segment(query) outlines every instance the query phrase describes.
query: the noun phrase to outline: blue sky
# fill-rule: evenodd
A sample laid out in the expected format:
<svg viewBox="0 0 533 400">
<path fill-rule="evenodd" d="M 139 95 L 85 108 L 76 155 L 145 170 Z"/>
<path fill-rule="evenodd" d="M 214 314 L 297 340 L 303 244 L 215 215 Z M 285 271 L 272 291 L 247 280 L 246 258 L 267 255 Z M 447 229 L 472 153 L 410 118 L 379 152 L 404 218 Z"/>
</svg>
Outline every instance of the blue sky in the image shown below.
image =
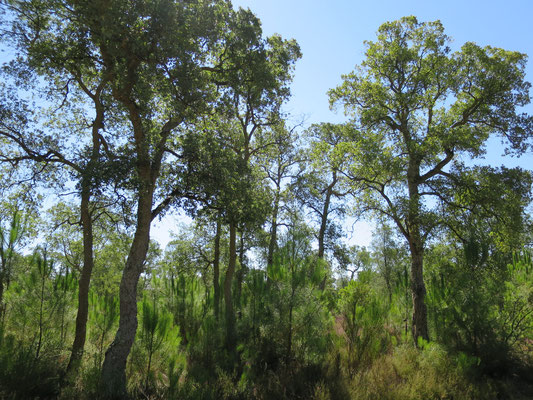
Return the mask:
<svg viewBox="0 0 533 400">
<path fill-rule="evenodd" d="M 441 20 L 448 34 L 453 40 L 452 47 L 458 48 L 467 41 L 472 41 L 482 46 L 489 45 L 533 55 L 533 0 L 486 1 L 450 0 L 445 1 L 393 0 L 360 1 L 338 0 L 320 1 L 314 0 L 232 0 L 235 7 L 249 8 L 261 19 L 265 35 L 280 33 L 283 37 L 296 39 L 302 48 L 303 58 L 297 63 L 292 91 L 293 98 L 286 108 L 296 115 L 305 114 L 309 122 L 342 121 L 344 117 L 330 112 L 326 92 L 341 83 L 341 74 L 350 72 L 364 57 L 364 40 L 375 40 L 375 33 L 381 24 L 408 15 L 415 15 L 421 21 Z M 528 80 L 533 80 L 533 65 L 528 64 Z"/>
</svg>

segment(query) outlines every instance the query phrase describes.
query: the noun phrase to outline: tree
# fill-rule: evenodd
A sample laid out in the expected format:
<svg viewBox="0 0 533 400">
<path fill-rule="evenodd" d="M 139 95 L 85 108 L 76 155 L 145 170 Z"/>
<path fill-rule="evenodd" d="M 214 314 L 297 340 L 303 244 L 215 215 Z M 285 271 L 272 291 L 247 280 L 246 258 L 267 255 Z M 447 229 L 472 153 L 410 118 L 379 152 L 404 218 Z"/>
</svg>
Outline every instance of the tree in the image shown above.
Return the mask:
<svg viewBox="0 0 533 400">
<path fill-rule="evenodd" d="M 300 157 L 297 151 L 298 133 L 296 132 L 295 127 L 289 130 L 283 122 L 272 127 L 274 143 L 267 151 L 262 154 L 260 164 L 266 175 L 271 186 L 271 190 L 273 199 L 272 212 L 270 219 L 270 228 L 268 240 L 268 246 L 266 258 L 267 266 L 271 266 L 273 262 L 275 252 L 278 248 L 278 229 L 282 224 L 284 211 L 291 196 L 292 188 L 288 181 L 297 173 L 295 168 L 298 163 Z"/>
<path fill-rule="evenodd" d="M 320 260 L 324 258 L 326 249 L 334 247 L 332 242 L 339 237 L 339 229 L 331 220 L 333 216 L 344 216 L 345 208 L 342 199 L 349 194 L 343 188 L 343 177 L 340 173 L 342 166 L 342 159 L 335 156 L 335 146 L 345 138 L 345 130 L 351 128 L 344 125 L 338 125 L 326 123 L 312 125 L 307 132 L 307 137 L 309 141 L 309 147 L 303 161 L 305 172 L 299 175 L 296 180 L 295 189 L 296 196 L 301 203 L 308 208 L 318 217 L 319 227 L 317 236 L 318 244 L 317 256 Z"/>
<path fill-rule="evenodd" d="M 150 222 L 163 210 L 159 206 L 152 210 L 156 194 L 156 188 L 169 137 L 184 120 L 194 119 L 210 99 L 213 88 L 208 78 L 214 60 L 208 55 L 218 51 L 226 27 L 217 21 L 227 21 L 230 11 L 229 5 L 222 1 L 198 2 L 146 1 L 136 2 L 134 6 L 127 2 L 118 0 L 109 2 L 20 2 L 13 8 L 21 13 L 14 30 L 16 35 L 41 52 L 31 61 L 36 69 L 51 68 L 53 77 L 65 78 L 66 83 L 74 82 L 93 101 L 95 108 L 92 142 L 96 144 L 83 167 L 68 160 L 53 142 L 50 149 L 46 140 L 39 142 L 43 151 L 35 152 L 29 147 L 26 152 L 39 161 L 64 162 L 86 179 L 80 183 L 82 196 L 95 182 L 95 178 L 104 168 L 97 150 L 107 147 L 100 130 L 119 120 L 123 127 L 115 137 L 121 147 L 121 169 L 129 172 L 118 179 L 123 185 L 125 180 L 136 202 L 136 230 L 126 264 L 120 289 L 120 324 L 115 340 L 106 355 L 101 379 L 103 391 L 110 396 L 123 396 L 126 390 L 125 377 L 126 360 L 133 342 L 137 326 L 136 288 L 139 277 L 143 269 L 149 242 Z M 104 114 L 100 95 L 105 93 L 112 115 Z M 23 125 L 27 116 L 14 120 L 16 126 Z"/>
<path fill-rule="evenodd" d="M 490 135 L 499 134 L 509 138 L 517 148 L 531 132 L 533 120 L 530 116 L 518 114 L 517 108 L 529 103 L 529 83 L 524 80 L 526 55 L 491 47 L 482 48 L 473 43 L 467 43 L 458 51 L 452 53 L 442 25 L 439 21 L 422 23 L 412 16 L 384 24 L 379 28 L 377 42 L 367 42 L 366 58 L 355 71 L 343 77 L 344 83 L 330 92 L 331 104 L 342 104 L 356 129 L 346 143 L 339 147 L 353 162 L 346 172 L 354 183 L 363 187 L 367 193 L 360 199 L 368 207 L 392 219 L 408 243 L 411 257 L 411 288 L 413 304 L 412 334 L 415 341 L 420 337 L 428 340 L 427 311 L 424 299 L 426 292 L 423 276 L 424 248 L 428 237 L 440 221 L 429 199 L 439 198 L 432 184 L 438 179 L 451 177 L 448 168 L 458 154 L 467 154 L 472 157 L 483 155 L 485 142 Z"/>
<path fill-rule="evenodd" d="M 17 166 L 29 162 L 37 166 L 37 178 L 50 180 L 50 174 L 43 173 L 52 163 L 62 168 L 62 176 L 66 171 L 77 185 L 77 193 L 80 198 L 79 221 L 83 231 L 83 263 L 78 286 L 78 306 L 75 337 L 67 370 L 75 371 L 80 363 L 86 339 L 86 328 L 89 306 L 89 287 L 94 266 L 93 235 L 93 223 L 99 210 L 95 205 L 95 197 L 101 197 L 102 193 L 104 157 L 113 158 L 110 154 L 109 136 L 104 134 L 104 120 L 109 133 L 113 124 L 105 118 L 109 110 L 109 92 L 108 83 L 110 76 L 98 63 L 94 63 L 94 50 L 84 29 L 72 16 L 72 11 L 66 1 L 47 4 L 31 1 L 13 1 L 4 3 L 2 8 L 6 16 L 1 22 L 9 26 L 6 36 L 15 45 L 16 59 L 5 67 L 9 78 L 18 84 L 22 81 L 27 81 L 21 88 L 27 91 L 41 94 L 41 100 L 46 106 L 37 107 L 31 106 L 21 98 L 14 98 L 11 107 L 5 99 L 2 104 L 5 117 L 0 124 L 0 134 L 5 140 L 1 160 Z"/>
<path fill-rule="evenodd" d="M 225 276 L 223 292 L 226 312 L 227 346 L 231 351 L 235 348 L 235 313 L 233 305 L 232 286 L 237 264 L 237 229 L 263 222 L 265 199 L 262 188 L 263 178 L 254 162 L 260 154 L 276 144 L 277 140 L 270 127 L 280 123 L 282 103 L 290 96 L 289 84 L 292 78 L 293 65 L 300 56 L 300 49 L 294 40 L 284 40 L 278 35 L 263 39 L 259 20 L 252 13 L 241 9 L 235 13 L 235 19 L 230 23 L 232 31 L 217 68 L 216 82 L 222 86 L 217 106 L 217 116 L 201 122 L 200 127 L 212 139 L 211 152 L 215 146 L 224 157 L 215 156 L 210 163 L 219 159 L 221 169 L 201 174 L 208 180 L 196 179 L 198 188 L 192 189 L 212 207 L 222 212 L 223 221 L 229 226 L 229 258 Z M 191 152 L 193 165 L 205 171 L 197 156 L 199 149 Z M 226 173 L 218 179 L 214 179 L 222 170 Z"/>
<path fill-rule="evenodd" d="M 228 133 L 231 138 L 229 146 L 234 150 L 244 169 L 253 170 L 253 160 L 260 153 L 276 143 L 276 139 L 269 136 L 269 128 L 279 122 L 281 106 L 290 94 L 288 85 L 292 78 L 293 63 L 300 57 L 299 45 L 293 40 L 287 41 L 276 35 L 266 39 L 261 39 L 261 29 L 258 20 L 253 20 L 253 29 L 239 30 L 235 32 L 245 39 L 236 46 L 230 47 L 224 77 L 230 83 L 222 97 L 222 111 L 229 119 Z M 250 218 L 251 214 L 246 212 L 246 204 L 252 204 L 245 201 L 229 209 L 227 221 L 229 225 L 229 261 L 224 284 L 224 296 L 226 308 L 227 344 L 229 349 L 234 349 L 234 328 L 235 320 L 231 287 L 236 264 L 236 232 L 238 225 L 253 222 Z M 253 194 L 251 185 L 245 185 L 249 193 Z M 238 17 L 247 18 L 242 11 Z M 247 219 L 242 217 L 248 213 Z"/>
<path fill-rule="evenodd" d="M 131 182 L 133 195 L 136 200 L 136 227 L 120 285 L 120 314 L 119 327 L 114 340 L 106 353 L 101 376 L 101 389 L 104 395 L 111 398 L 126 396 L 126 362 L 137 331 L 137 285 L 144 266 L 150 240 L 150 228 L 152 220 L 164 209 L 160 207 L 153 208 L 153 203 L 161 197 L 164 205 L 167 194 L 158 192 L 158 184 L 163 164 L 167 159 L 167 145 L 179 126 L 186 121 L 191 121 L 206 110 L 206 104 L 211 98 L 212 88 L 209 78 L 213 52 L 221 43 L 223 27 L 216 21 L 227 20 L 229 13 L 228 4 L 221 1 L 195 2 L 154 1 L 146 0 L 133 4 L 123 1 L 76 3 L 73 7 L 77 20 L 81 20 L 97 52 L 98 60 L 110 76 L 109 83 L 115 105 L 129 123 L 129 131 L 125 139 L 125 151 L 132 163 L 133 171 Z"/>
<path fill-rule="evenodd" d="M 5 289 L 9 288 L 12 275 L 12 266 L 16 251 L 16 249 L 23 235 L 23 229 L 20 212 L 14 210 L 9 227 L 0 226 L 0 323 L 2 322 L 5 310 L 5 307 L 3 303 L 3 294 Z"/>
</svg>

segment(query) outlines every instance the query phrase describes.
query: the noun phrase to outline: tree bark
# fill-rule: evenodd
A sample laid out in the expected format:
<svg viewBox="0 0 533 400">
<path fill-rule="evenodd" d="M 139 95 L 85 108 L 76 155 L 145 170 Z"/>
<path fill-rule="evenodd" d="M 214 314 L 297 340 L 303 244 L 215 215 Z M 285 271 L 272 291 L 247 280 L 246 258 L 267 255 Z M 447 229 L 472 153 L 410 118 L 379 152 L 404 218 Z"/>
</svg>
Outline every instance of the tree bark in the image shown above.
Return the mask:
<svg viewBox="0 0 533 400">
<path fill-rule="evenodd" d="M 413 305 L 412 328 L 412 333 L 415 344 L 418 344 L 418 338 L 421 337 L 428 342 L 429 338 L 427 320 L 427 308 L 425 302 L 426 289 L 423 277 L 423 247 L 419 240 L 415 240 L 410 241 L 411 259 L 411 288 Z"/>
<path fill-rule="evenodd" d="M 332 182 L 327 186 L 326 191 L 326 195 L 322 212 L 321 217 L 321 224 L 319 232 L 318 241 L 318 257 L 321 261 L 324 259 L 325 249 L 325 237 L 329 215 L 329 211 L 331 200 L 333 193 L 333 189 L 337 182 L 337 175 L 336 170 L 332 170 Z M 320 284 L 320 290 L 325 291 L 326 285 L 328 275 L 326 274 Z"/>
<path fill-rule="evenodd" d="M 137 316 L 137 285 L 142 272 L 148 249 L 150 234 L 152 197 L 153 193 L 152 187 L 140 191 L 140 196 L 138 201 L 137 222 L 136 230 L 120 284 L 120 314 L 119 327 L 114 340 L 106 352 L 101 375 L 101 390 L 104 398 L 117 399 L 127 398 L 126 383 L 126 362 L 135 338 L 138 323 Z"/>
<path fill-rule="evenodd" d="M 0 272 L 0 326 L 2 326 L 4 322 L 5 308 L 4 303 L 3 305 L 3 300 L 4 284 L 3 279 L 2 272 Z"/>
<path fill-rule="evenodd" d="M 72 374 L 76 374 L 82 359 L 86 337 L 86 327 L 88 318 L 89 304 L 89 290 L 92 272 L 94 267 L 93 246 L 93 233 L 92 218 L 89 207 L 90 205 L 90 191 L 86 183 L 82 191 L 81 206 L 81 218 L 83 233 L 83 252 L 84 262 L 78 285 L 78 307 L 75 328 L 75 335 L 70 358 L 66 371 L 67 375 Z"/>
<path fill-rule="evenodd" d="M 426 289 L 423 277 L 423 267 L 424 245 L 421 233 L 420 218 L 420 195 L 418 190 L 419 170 L 419 166 L 417 162 L 411 158 L 407 174 L 409 197 L 409 207 L 407 219 L 407 227 L 408 239 L 411 256 L 411 288 L 413 305 L 412 328 L 413 341 L 418 345 L 418 338 L 421 337 L 428 342 L 429 338 L 427 320 L 427 308 L 425 302 Z"/>
<path fill-rule="evenodd" d="M 67 375 L 75 375 L 82 360 L 86 338 L 86 327 L 88 318 L 89 304 L 89 291 L 92 272 L 94 267 L 93 230 L 93 221 L 90 208 L 92 192 L 93 169 L 97 166 L 99 162 L 101 142 L 100 135 L 100 131 L 104 126 L 104 118 L 105 114 L 103 105 L 100 98 L 101 93 L 107 82 L 107 76 L 101 82 L 94 94 L 85 89 L 88 96 L 92 98 L 94 103 L 96 115 L 92 125 L 92 141 L 91 158 L 85 169 L 81 171 L 81 197 L 80 210 L 83 239 L 83 266 L 78 284 L 78 306 L 75 329 L 75 336 L 69 361 L 66 371 Z"/>
<path fill-rule="evenodd" d="M 241 305 L 242 297 L 242 286 L 244 279 L 246 271 L 246 267 L 244 261 L 245 253 L 244 232 L 244 228 L 240 233 L 239 246 L 239 268 L 236 272 L 237 285 L 236 292 L 237 292 L 234 297 L 235 303 L 237 310 L 237 314 L 239 321 L 242 315 L 242 303 Z"/>
<path fill-rule="evenodd" d="M 119 318 L 119 327 L 114 340 L 106 352 L 101 374 L 100 389 L 103 398 L 116 399 L 127 398 L 126 373 L 126 362 L 135 338 L 138 323 L 137 316 L 137 290 L 138 282 L 144 266 L 149 245 L 152 216 L 152 206 L 154 190 L 160 167 L 162 152 L 153 159 L 150 155 L 148 137 L 144 131 L 142 121 L 135 103 L 125 99 L 125 103 L 129 109 L 132 123 L 137 156 L 138 192 L 136 229 L 122 276 L 119 292 L 120 299 Z M 169 131 L 163 131 L 159 147 L 163 147 Z"/>
<path fill-rule="evenodd" d="M 213 264 L 214 270 L 213 280 L 214 294 L 214 312 L 216 321 L 220 320 L 219 319 L 220 301 L 220 251 L 221 225 L 221 221 L 220 217 L 217 217 L 216 229 L 216 233 L 214 243 L 214 260 Z"/>
<path fill-rule="evenodd" d="M 229 226 L 230 235 L 229 240 L 229 260 L 224 283 L 224 293 L 226 317 L 226 346 L 229 351 L 233 351 L 235 347 L 235 343 L 236 339 L 235 334 L 235 319 L 232 295 L 232 283 L 236 265 L 236 222 L 231 222 Z"/>
<path fill-rule="evenodd" d="M 327 226 L 328 219 L 329 215 L 329 210 L 331 202 L 331 198 L 333 195 L 333 190 L 337 182 L 337 171 L 333 169 L 332 174 L 332 180 L 330 184 L 326 188 L 325 192 L 325 196 L 323 208 L 321 215 L 321 224 L 318 237 L 318 258 L 323 259 L 325 251 L 325 237 Z"/>
<path fill-rule="evenodd" d="M 273 262 L 274 253 L 276 249 L 277 245 L 277 235 L 278 221 L 277 223 L 278 218 L 280 198 L 280 187 L 278 184 L 276 192 L 274 207 L 272 215 L 272 222 L 270 234 L 270 238 L 267 259 L 267 265 L 268 267 L 272 266 Z"/>
<path fill-rule="evenodd" d="M 323 259 L 325 251 L 325 234 L 327 226 L 329 208 L 331 196 L 331 189 L 328 187 L 321 217 L 321 223 L 318 238 L 318 258 Z"/>
</svg>

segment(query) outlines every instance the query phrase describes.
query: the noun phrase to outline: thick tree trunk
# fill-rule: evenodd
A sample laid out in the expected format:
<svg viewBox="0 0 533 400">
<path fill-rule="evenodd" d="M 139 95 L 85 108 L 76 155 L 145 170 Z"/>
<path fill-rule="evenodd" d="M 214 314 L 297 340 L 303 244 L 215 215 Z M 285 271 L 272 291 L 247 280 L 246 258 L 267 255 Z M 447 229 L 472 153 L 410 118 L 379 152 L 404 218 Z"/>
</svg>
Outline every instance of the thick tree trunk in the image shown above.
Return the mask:
<svg viewBox="0 0 533 400">
<path fill-rule="evenodd" d="M 135 338 L 138 323 L 137 316 L 137 287 L 140 275 L 142 272 L 149 245 L 153 189 L 140 190 L 140 197 L 138 203 L 137 227 L 122 277 L 120 285 L 120 314 L 119 327 L 114 340 L 106 352 L 101 375 L 101 392 L 104 398 L 115 399 L 127 398 L 126 383 L 126 362 Z"/>
<path fill-rule="evenodd" d="M 78 285 L 78 306 L 75 329 L 75 336 L 72 348 L 71 356 L 67 368 L 67 374 L 76 374 L 82 359 L 86 337 L 86 327 L 88 318 L 89 304 L 89 288 L 94 265 L 93 248 L 93 233 L 92 218 L 89 207 L 90 203 L 90 195 L 89 188 L 85 187 L 82 191 L 81 206 L 81 217 L 83 233 L 83 250 L 84 262 Z"/>
<path fill-rule="evenodd" d="M 221 220 L 220 217 L 217 218 L 216 233 L 214 243 L 214 260 L 213 264 L 214 268 L 213 282 L 214 292 L 214 308 L 215 318 L 218 322 L 219 318 L 220 302 L 220 252 L 221 224 Z"/>
<path fill-rule="evenodd" d="M 427 320 L 427 308 L 425 302 L 426 289 L 423 278 L 423 247 L 420 241 L 415 240 L 410 242 L 411 258 L 411 288 L 413 305 L 412 328 L 412 334 L 416 345 L 418 342 L 418 338 L 421 337 L 425 340 L 429 340 Z"/>
<path fill-rule="evenodd" d="M 407 228 L 409 245 L 411 256 L 411 288 L 413 305 L 412 328 L 413 339 L 416 346 L 418 343 L 418 338 L 421 337 L 425 340 L 429 340 L 427 320 L 427 309 L 425 301 L 426 290 L 423 277 L 423 267 L 424 245 L 421 233 L 420 220 L 420 195 L 418 191 L 419 166 L 416 162 L 411 160 L 409 165 L 407 177 L 408 178 L 409 204 Z"/>
<path fill-rule="evenodd" d="M 233 351 L 235 347 L 236 340 L 235 327 L 235 319 L 232 295 L 232 283 L 236 265 L 236 224 L 231 221 L 229 228 L 230 233 L 229 242 L 229 260 L 224 283 L 224 293 L 226 317 L 226 346 L 228 350 Z"/>
<path fill-rule="evenodd" d="M 326 188 L 326 195 L 322 212 L 321 217 L 321 224 L 319 232 L 318 241 L 318 257 L 320 260 L 324 259 L 325 247 L 325 237 L 329 215 L 329 211 L 331 200 L 333 193 L 333 189 L 337 181 L 336 176 L 336 171 L 332 171 L 332 181 L 330 185 Z M 329 275 L 325 274 L 323 279 L 319 286 L 320 290 L 324 291 L 326 287 L 326 284 L 328 276 Z"/>
</svg>

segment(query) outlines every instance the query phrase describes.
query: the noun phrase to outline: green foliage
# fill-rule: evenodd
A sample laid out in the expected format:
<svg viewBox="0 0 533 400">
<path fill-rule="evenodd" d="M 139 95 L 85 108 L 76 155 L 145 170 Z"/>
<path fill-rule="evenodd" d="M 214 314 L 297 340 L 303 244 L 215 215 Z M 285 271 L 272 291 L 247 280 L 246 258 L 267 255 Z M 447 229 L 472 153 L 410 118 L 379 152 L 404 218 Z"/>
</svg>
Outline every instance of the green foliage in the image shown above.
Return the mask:
<svg viewBox="0 0 533 400">
<path fill-rule="evenodd" d="M 369 284 L 369 280 L 360 273 L 357 281 L 352 281 L 339 292 L 339 306 L 341 313 L 340 322 L 348 345 L 346 357 L 348 375 L 353 376 L 356 371 L 369 365 L 389 348 L 389 339 L 387 333 L 383 328 L 386 320 L 387 308 L 382 299 Z"/>
<path fill-rule="evenodd" d="M 85 217 L 93 218 L 93 232 L 80 230 L 79 209 L 58 201 L 51 209 L 51 224 L 38 226 L 46 246 L 28 257 L 18 253 L 24 231 L 23 213 L 13 212 L 0 230 L 0 398 L 99 398 L 107 366 L 112 387 L 121 371 L 104 361 L 123 359 L 129 384 L 118 395 L 141 399 L 481 399 L 532 397 L 527 382 L 533 369 L 533 268 L 527 240 L 531 226 L 525 211 L 530 201 L 531 173 L 519 169 L 466 167 L 454 159 L 458 154 L 483 155 L 485 139 L 496 133 L 507 135 L 517 152 L 531 126 L 531 117 L 516 114 L 517 108 L 529 102 L 524 54 L 467 43 L 454 54 L 440 22 L 419 23 L 413 16 L 381 25 L 376 42 L 367 42 L 366 60 L 330 94 L 332 102 L 343 105 L 351 121 L 345 125 L 317 124 L 307 130 L 308 148 L 300 150 L 297 131 L 287 129 L 282 110 L 300 51 L 296 42 L 275 36 L 263 38 L 259 19 L 249 10 L 233 10 L 227 1 L 58 2 L 9 0 L 0 6 L 13 12 L 0 23 L 12 26 L 19 59 L 3 69 L 14 74 L 0 86 L 0 157 L 15 164 L 28 160 L 66 164 L 72 175 L 60 183 L 84 197 Z M 83 269 L 83 244 L 93 235 L 94 275 L 90 286 L 88 335 L 77 378 L 62 380 L 72 340 L 78 277 Z M 343 195 L 355 195 L 356 213 L 373 212 L 390 217 L 409 245 L 401 246 L 389 226 L 382 224 L 370 249 L 341 243 L 340 225 L 330 218 L 344 216 Z M 183 229 L 163 254 L 149 239 L 149 224 L 172 206 L 179 206 L 196 220 L 192 229 Z M 31 107 L 7 86 L 30 77 L 43 77 L 24 85 L 26 91 L 43 88 L 58 111 L 31 119 Z M 419 306 L 428 310 L 429 335 L 409 331 Z M 45 165 L 38 173 L 47 181 L 64 175 Z M 225 315 L 213 306 L 224 283 Z M 137 296 L 117 298 L 118 290 Z M 111 332 L 121 325 L 113 346 Z M 305 223 L 311 213 L 320 223 Z M 263 226 L 270 219 L 270 235 Z M 138 219 L 132 218 L 135 200 Z M 341 275 L 330 274 L 335 265 Z"/>
<path fill-rule="evenodd" d="M 527 349 L 528 343 L 533 337 L 533 267 L 530 250 L 524 250 L 521 254 L 513 253 L 513 262 L 507 266 L 509 274 L 509 276 L 505 283 L 503 298 L 503 304 L 500 305 L 498 324 L 501 327 L 500 340 L 512 347 L 517 352 L 516 356 L 521 357 L 525 356 L 525 351 L 522 355 L 519 349 Z M 529 357 L 533 356 L 530 351 Z"/>
<path fill-rule="evenodd" d="M 19 211 L 14 211 L 8 228 L 0 225 L 0 321 L 3 321 L 3 316 L 5 311 L 5 307 L 3 303 L 3 295 L 5 290 L 9 288 L 13 272 L 13 266 L 16 248 L 24 234 L 23 223 L 21 219 L 21 215 Z"/>
<path fill-rule="evenodd" d="M 352 188 L 363 193 L 355 199 L 360 209 L 369 210 L 394 222 L 399 232 L 409 244 L 411 259 L 411 278 L 413 306 L 412 330 L 414 336 L 428 338 L 427 314 L 424 298 L 423 255 L 428 237 L 440 226 L 447 226 L 444 210 L 451 208 L 463 213 L 464 205 L 449 200 L 452 194 L 446 187 L 466 186 L 457 156 L 463 154 L 474 158 L 483 154 L 485 144 L 489 137 L 498 134 L 508 136 L 513 147 L 518 148 L 533 125 L 533 117 L 519 113 L 519 108 L 530 103 L 529 82 L 525 81 L 525 54 L 489 47 L 482 48 L 473 43 L 467 43 L 458 51 L 451 53 L 450 42 L 440 21 L 420 23 L 414 15 L 385 23 L 378 29 L 377 40 L 367 42 L 366 57 L 354 71 L 343 76 L 343 83 L 329 92 L 331 105 L 341 105 L 353 128 L 345 132 L 345 137 L 336 146 L 336 159 L 345 159 L 344 173 L 349 178 Z M 525 205 L 519 202 L 514 203 L 519 217 Z M 469 207 L 484 206 L 476 202 Z M 497 180 L 497 186 L 506 181 Z M 528 180 L 524 184 L 527 193 Z M 450 232 L 458 233 L 451 227 Z"/>
<path fill-rule="evenodd" d="M 58 362 L 57 354 L 46 350 L 40 353 L 39 358 L 35 358 L 35 350 L 33 345 L 22 339 L 18 339 L 12 334 L 7 334 L 0 329 L 0 397 L 15 400 L 20 399 L 53 397 L 57 395 L 59 391 L 59 378 L 61 371 L 61 366 Z"/>
<path fill-rule="evenodd" d="M 34 255 L 26 258 L 27 272 L 16 279 L 6 294 L 6 322 L 0 333 L 0 355 L 2 366 L 0 374 L 0 394 L 3 390 L 13 398 L 25 398 L 37 396 L 51 396 L 57 394 L 62 370 L 68 350 L 65 343 L 71 331 L 76 291 L 76 281 L 72 274 L 65 271 L 56 270 L 54 262 L 50 260 L 45 251 L 36 251 Z"/>
<path fill-rule="evenodd" d="M 7 299 L 10 307 L 6 310 L 8 323 L 6 329 L 12 332 L 16 332 L 18 337 L 33 348 L 37 360 L 45 347 L 61 352 L 64 348 L 63 340 L 67 337 L 67 333 L 72 325 L 73 303 L 76 292 L 76 282 L 72 274 L 65 271 L 58 271 L 54 269 L 54 262 L 49 260 L 46 253 L 37 252 L 28 261 L 28 270 L 26 274 L 19 276 L 17 280 L 11 287 L 7 294 Z"/>
<path fill-rule="evenodd" d="M 101 366 L 103 359 L 105 347 L 108 345 L 108 336 L 118 320 L 119 315 L 118 302 L 118 298 L 117 297 L 107 293 L 99 296 L 93 290 L 89 295 L 90 307 L 90 321 L 91 337 L 96 348 L 96 351 L 94 359 L 95 367 L 99 369 Z"/>
<path fill-rule="evenodd" d="M 456 350 L 461 350 L 481 359 L 481 367 L 491 374 L 501 374 L 516 368 L 518 358 L 527 365 L 530 352 L 527 347 L 532 332 L 531 325 L 533 309 L 531 302 L 531 294 L 532 282 L 530 273 L 531 269 L 526 251 L 522 256 L 514 254 L 512 263 L 505 268 L 497 262 L 501 256 L 488 257 L 486 244 L 476 243 L 472 239 L 464 245 L 464 254 L 457 264 L 450 262 L 456 255 L 449 249 L 441 247 L 434 250 L 434 255 L 438 261 L 431 267 L 428 289 L 428 306 L 431 311 L 434 330 L 439 341 Z"/>
<path fill-rule="evenodd" d="M 466 360 L 464 354 L 455 359 L 448 354 L 442 347 L 434 343 L 426 343 L 421 351 L 409 345 L 398 346 L 391 355 L 384 356 L 373 364 L 371 368 L 360 372 L 351 383 L 351 399 L 388 399 L 392 400 L 403 399 L 407 400 L 442 399 L 494 399 L 496 395 L 495 385 L 491 381 L 480 382 L 470 379 L 464 373 L 464 368 L 468 369 L 472 362 Z"/>
<path fill-rule="evenodd" d="M 251 270 L 246 281 L 247 288 L 244 296 L 245 306 L 243 318 L 239 325 L 245 341 L 238 346 L 244 367 L 240 376 L 239 385 L 249 389 L 254 388 L 258 396 L 268 398 L 290 398 L 300 396 L 308 397 L 312 395 L 314 386 L 326 372 L 323 367 L 328 350 L 331 345 L 332 318 L 323 301 L 320 287 L 325 275 L 325 268 L 323 263 L 315 258 L 310 250 L 309 237 L 306 230 L 298 226 L 294 226 L 282 238 L 280 247 L 275 254 L 273 264 L 267 267 L 267 271 Z"/>
<path fill-rule="evenodd" d="M 176 379 L 179 375 L 182 368 L 183 360 L 179 353 L 181 340 L 178 329 L 173 323 L 173 316 L 158 303 L 155 297 L 146 294 L 140 305 L 141 320 L 137 343 L 132 352 L 130 363 L 130 374 L 136 377 L 135 382 L 131 387 L 132 390 L 147 396 L 163 391 L 176 391 Z"/>
</svg>

